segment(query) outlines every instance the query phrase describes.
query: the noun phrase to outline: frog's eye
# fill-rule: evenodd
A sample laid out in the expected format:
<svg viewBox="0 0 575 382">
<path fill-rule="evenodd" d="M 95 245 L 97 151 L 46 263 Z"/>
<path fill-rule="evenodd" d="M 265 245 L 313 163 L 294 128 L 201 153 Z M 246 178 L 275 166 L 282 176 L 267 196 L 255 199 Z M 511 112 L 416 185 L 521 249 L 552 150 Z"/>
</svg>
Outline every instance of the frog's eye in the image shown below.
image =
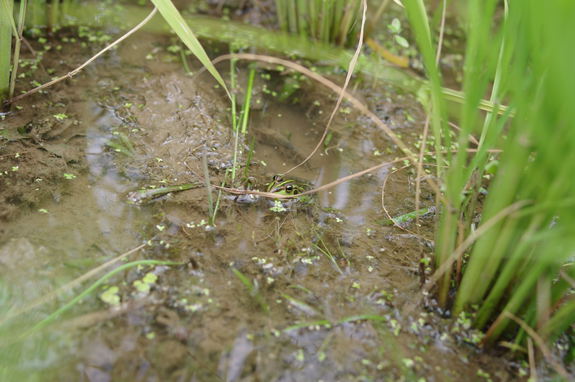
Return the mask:
<svg viewBox="0 0 575 382">
<path fill-rule="evenodd" d="M 294 188 L 293 185 L 289 184 L 286 187 L 286 191 L 288 192 L 292 192 Z"/>
<path fill-rule="evenodd" d="M 279 175 L 274 175 L 272 179 L 275 182 L 280 182 L 282 179 L 283 178 Z"/>
</svg>

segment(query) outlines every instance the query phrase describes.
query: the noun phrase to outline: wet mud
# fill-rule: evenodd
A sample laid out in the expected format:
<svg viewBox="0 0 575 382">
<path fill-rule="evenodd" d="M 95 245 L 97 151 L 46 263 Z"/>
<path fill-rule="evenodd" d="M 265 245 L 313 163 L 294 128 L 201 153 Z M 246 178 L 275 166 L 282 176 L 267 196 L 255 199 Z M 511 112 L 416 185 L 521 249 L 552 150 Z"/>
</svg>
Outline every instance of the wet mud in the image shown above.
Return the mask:
<svg viewBox="0 0 575 382">
<path fill-rule="evenodd" d="M 161 50 L 149 61 L 145 54 L 165 44 L 165 39 L 152 35 L 131 41 L 70 82 L 25 101 L 2 121 L 0 211 L 0 276 L 5 316 L 139 244 L 147 244 L 128 258 L 177 261 L 180 265 L 139 266 L 118 274 L 42 332 L 13 345 L 18 351 L 9 376 L 33 375 L 37 380 L 137 381 L 377 381 L 520 380 L 518 365 L 476 348 L 472 332 L 462 320 L 444 318 L 434 311 L 432 299 L 421 299 L 420 282 L 429 272 L 424 262 L 433 254 L 433 214 L 401 227 L 381 225 L 381 219 L 398 216 L 414 210 L 415 173 L 397 163 L 321 192 L 308 201 L 281 205 L 263 198 L 243 204 L 234 196 L 212 189 L 212 199 L 220 202 L 214 225 L 210 226 L 207 187 L 171 193 L 139 205 L 129 203 L 128 193 L 139 189 L 205 181 L 204 159 L 213 185 L 229 182 L 226 172 L 233 164 L 234 143 L 228 99 L 207 75 L 189 76 L 167 51 Z M 280 101 L 263 91 L 261 107 L 253 108 L 247 139 L 240 142 L 242 174 L 251 141 L 256 145 L 249 171 L 260 188 L 307 157 L 318 141 L 337 97 L 304 80 L 296 103 Z M 333 127 L 330 140 L 307 164 L 288 174 L 313 188 L 402 155 L 376 127 L 344 103 Z M 358 83 L 354 92 L 407 141 L 416 144 L 425 117 L 414 99 L 382 84 Z M 78 287 L 28 314 L 31 323 L 44 317 L 83 289 Z M 259 69 L 260 84 L 278 92 L 291 74 Z M 423 189 L 422 206 L 433 206 L 433 194 Z M 110 300 L 102 296 L 112 287 L 118 288 Z M 219 68 L 227 76 L 228 64 L 221 64 Z"/>
</svg>

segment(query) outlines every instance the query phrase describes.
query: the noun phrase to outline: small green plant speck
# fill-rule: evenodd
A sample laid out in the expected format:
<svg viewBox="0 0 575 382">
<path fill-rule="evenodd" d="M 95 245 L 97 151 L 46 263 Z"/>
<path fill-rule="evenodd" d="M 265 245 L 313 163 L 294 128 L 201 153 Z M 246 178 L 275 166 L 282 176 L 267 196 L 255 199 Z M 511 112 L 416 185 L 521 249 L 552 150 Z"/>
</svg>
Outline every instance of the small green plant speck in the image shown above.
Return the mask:
<svg viewBox="0 0 575 382">
<path fill-rule="evenodd" d="M 285 208 L 280 200 L 274 200 L 274 206 L 270 207 L 270 209 L 272 212 L 281 213 L 287 211 L 287 209 Z"/>
<path fill-rule="evenodd" d="M 412 368 L 415 364 L 415 363 L 412 359 L 406 358 L 402 359 L 402 361 L 405 366 L 409 368 Z"/>
<path fill-rule="evenodd" d="M 117 286 L 112 286 L 107 288 L 104 292 L 99 295 L 100 299 L 105 303 L 112 306 L 116 306 L 120 304 L 120 296 L 118 295 L 119 289 Z"/>
<path fill-rule="evenodd" d="M 62 113 L 57 113 L 59 114 L 54 114 L 53 117 L 58 120 L 61 121 L 69 118 L 70 117 L 66 114 Z"/>
<path fill-rule="evenodd" d="M 149 272 L 140 280 L 138 280 L 134 281 L 133 285 L 139 292 L 147 294 L 151 290 L 151 286 L 155 284 L 158 278 L 158 276 L 151 272 Z"/>
<path fill-rule="evenodd" d="M 389 23 L 388 28 L 392 33 L 397 34 L 401 32 L 401 23 L 399 19 L 398 18 L 394 18 L 390 24 Z"/>
</svg>

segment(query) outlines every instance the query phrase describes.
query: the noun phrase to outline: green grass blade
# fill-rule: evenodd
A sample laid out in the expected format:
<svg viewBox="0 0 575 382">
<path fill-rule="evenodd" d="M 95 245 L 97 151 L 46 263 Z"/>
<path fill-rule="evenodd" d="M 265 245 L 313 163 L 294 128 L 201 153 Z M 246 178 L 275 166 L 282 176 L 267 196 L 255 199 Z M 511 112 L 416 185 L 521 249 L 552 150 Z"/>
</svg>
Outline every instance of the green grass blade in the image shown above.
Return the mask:
<svg viewBox="0 0 575 382">
<path fill-rule="evenodd" d="M 200 43 L 192 31 L 179 12 L 170 0 L 151 0 L 156 7 L 173 30 L 184 43 L 216 80 L 225 90 L 231 100 L 231 95 L 222 77 L 212 63 L 210 59 Z"/>
<path fill-rule="evenodd" d="M 241 121 L 241 133 L 244 137 L 247 132 L 248 125 L 251 106 L 252 95 L 255 75 L 255 68 L 251 67 L 248 76 L 248 82 L 246 88 L 245 98 L 242 112 Z"/>
<path fill-rule="evenodd" d="M 298 29 L 298 16 L 297 5 L 295 1 L 296 0 L 289 0 L 287 1 L 288 13 L 288 23 L 289 31 L 294 34 L 297 33 Z"/>
<path fill-rule="evenodd" d="M 269 307 L 265 300 L 259 292 L 258 288 L 252 283 L 250 279 L 241 272 L 235 268 L 231 268 L 233 273 L 248 290 L 251 296 L 257 303 L 264 312 L 269 312 Z"/>
<path fill-rule="evenodd" d="M 279 26 L 281 31 L 287 31 L 288 29 L 288 25 L 287 6 L 286 1 L 288 0 L 277 0 L 275 1 L 276 7 L 276 14 L 278 21 Z"/>
<path fill-rule="evenodd" d="M 9 96 L 11 63 L 12 44 L 13 26 L 14 22 L 12 14 L 13 4 L 13 0 L 0 0 L 0 79 L 0 102 L 4 101 Z"/>
<path fill-rule="evenodd" d="M 9 97 L 12 98 L 14 94 L 16 80 L 18 71 L 20 52 L 21 42 L 21 38 L 24 26 L 26 14 L 27 4 L 27 0 L 21 0 L 19 13 L 18 17 L 17 36 L 15 43 L 14 52 L 14 56 L 10 82 Z"/>
<path fill-rule="evenodd" d="M 150 260 L 139 260 L 124 264 L 109 272 L 96 281 L 82 292 L 38 323 L 25 334 L 28 335 L 44 327 L 55 320 L 62 314 L 71 308 L 95 290 L 107 280 L 116 274 L 133 267 L 143 265 L 181 265 L 182 263 L 168 261 Z"/>
<path fill-rule="evenodd" d="M 307 2 L 310 0 L 293 0 L 297 1 L 298 23 L 298 30 L 300 35 L 306 37 L 309 33 L 309 17 L 308 13 L 309 9 Z"/>
<path fill-rule="evenodd" d="M 445 110 L 441 82 L 441 76 L 436 61 L 436 53 L 424 4 L 422 0 L 407 0 L 403 2 L 420 51 L 422 55 L 424 64 L 429 81 L 429 86 L 432 104 L 427 106 L 431 115 L 431 125 L 434 136 L 436 163 L 436 176 L 442 180 L 444 174 L 442 169 L 444 162 L 442 151 L 442 147 L 451 147 L 450 133 L 445 123 Z M 438 266 L 444 263 L 449 257 L 454 249 L 457 230 L 457 211 L 459 194 L 448 183 L 445 192 L 448 205 L 440 215 L 439 229 L 436 235 L 436 262 Z M 451 276 L 447 271 L 439 282 L 439 300 L 441 305 L 445 306 L 447 302 L 447 297 Z"/>
</svg>

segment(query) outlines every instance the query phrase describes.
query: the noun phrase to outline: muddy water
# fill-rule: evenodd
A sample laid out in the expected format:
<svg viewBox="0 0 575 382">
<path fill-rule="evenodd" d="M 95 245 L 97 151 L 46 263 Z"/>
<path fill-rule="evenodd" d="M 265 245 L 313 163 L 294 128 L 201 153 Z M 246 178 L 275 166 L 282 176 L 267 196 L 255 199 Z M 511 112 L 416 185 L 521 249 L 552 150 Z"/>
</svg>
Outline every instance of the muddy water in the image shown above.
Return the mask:
<svg viewBox="0 0 575 382">
<path fill-rule="evenodd" d="M 205 156 L 212 184 L 221 184 L 232 161 L 234 142 L 226 98 L 207 76 L 190 77 L 160 48 L 166 39 L 152 36 L 130 42 L 73 82 L 22 104 L 24 110 L 10 114 L 2 124 L 2 222 L 0 237 L 1 314 L 6 318 L 54 289 L 144 242 L 146 246 L 128 258 L 178 261 L 183 265 L 132 268 L 113 277 L 46 329 L 9 346 L 13 357 L 0 358 L 5 380 L 77 380 L 100 381 L 156 380 L 193 381 L 281 381 L 462 380 L 482 380 L 477 371 L 488 373 L 494 381 L 512 378 L 502 365 L 469 344 L 469 332 L 411 302 L 419 297 L 420 259 L 432 253 L 432 216 L 422 220 L 422 227 L 407 226 L 405 230 L 376 223 L 383 217 L 382 186 L 387 179 L 384 196 L 386 208 L 394 216 L 413 210 L 413 176 L 408 170 L 388 167 L 320 193 L 309 204 L 292 203 L 282 212 L 274 212 L 268 200 L 240 204 L 236 198 L 222 193 L 214 227 L 208 227 L 208 199 L 205 187 L 171 194 L 142 205 L 129 204 L 127 194 L 135 189 L 203 181 Z M 309 154 L 318 140 L 335 97 L 308 83 L 298 104 L 280 103 L 264 95 L 263 107 L 253 110 L 248 139 L 241 146 L 245 152 L 252 136 L 256 143 L 250 173 L 263 188 L 273 174 L 283 173 Z M 337 117 L 331 141 L 307 164 L 289 174 L 315 187 L 400 155 L 380 131 L 348 108 Z M 405 137 L 417 136 L 422 114 L 413 100 L 380 87 L 370 87 L 356 92 Z M 3 324 L 2 335 L 25 330 L 80 292 L 88 282 Z M 107 287 L 118 287 L 116 303 L 103 297 Z M 139 287 L 148 273 L 155 276 L 148 289 Z M 54 118 L 56 113 L 65 113 L 72 124 Z M 149 51 L 156 52 L 153 60 L 144 59 Z"/>
</svg>

